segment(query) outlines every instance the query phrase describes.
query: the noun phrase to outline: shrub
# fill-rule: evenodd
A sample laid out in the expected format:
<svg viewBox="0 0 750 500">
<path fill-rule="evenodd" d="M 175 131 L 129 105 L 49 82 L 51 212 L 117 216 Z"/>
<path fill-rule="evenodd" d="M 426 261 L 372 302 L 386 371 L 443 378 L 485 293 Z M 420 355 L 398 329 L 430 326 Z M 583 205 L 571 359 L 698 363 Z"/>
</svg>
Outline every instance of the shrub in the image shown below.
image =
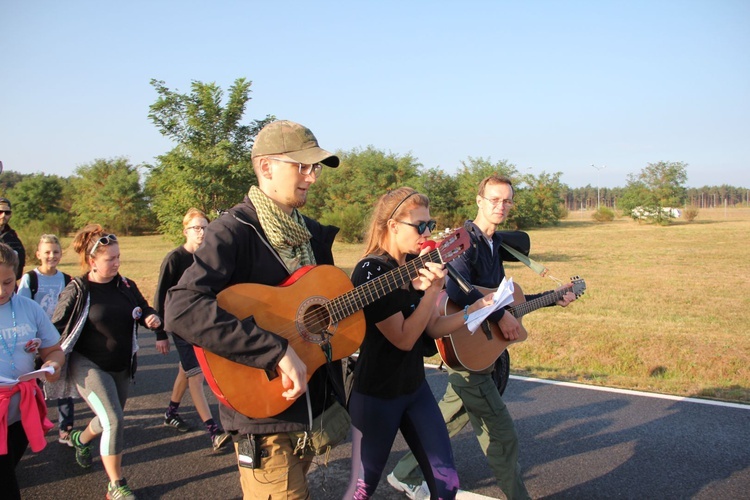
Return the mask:
<svg viewBox="0 0 750 500">
<path fill-rule="evenodd" d="M 15 228 L 20 239 L 26 251 L 26 267 L 39 265 L 35 255 L 39 240 L 42 234 L 55 234 L 60 240 L 73 230 L 72 219 L 69 214 L 52 213 L 47 215 L 41 220 L 33 220 L 22 226 Z"/>
<path fill-rule="evenodd" d="M 610 222 L 614 220 L 615 214 L 613 210 L 607 207 L 601 207 L 595 211 L 592 215 L 592 219 L 598 222 Z"/>
<path fill-rule="evenodd" d="M 699 211 L 698 207 L 692 205 L 685 208 L 682 214 L 683 218 L 688 221 L 691 222 L 697 218 Z"/>
<path fill-rule="evenodd" d="M 365 226 L 367 215 L 361 207 L 354 205 L 350 205 L 341 210 L 326 214 L 320 218 L 320 222 L 324 224 L 334 225 L 341 229 L 337 236 L 343 241 L 349 243 L 358 243 L 363 242 Z"/>
</svg>

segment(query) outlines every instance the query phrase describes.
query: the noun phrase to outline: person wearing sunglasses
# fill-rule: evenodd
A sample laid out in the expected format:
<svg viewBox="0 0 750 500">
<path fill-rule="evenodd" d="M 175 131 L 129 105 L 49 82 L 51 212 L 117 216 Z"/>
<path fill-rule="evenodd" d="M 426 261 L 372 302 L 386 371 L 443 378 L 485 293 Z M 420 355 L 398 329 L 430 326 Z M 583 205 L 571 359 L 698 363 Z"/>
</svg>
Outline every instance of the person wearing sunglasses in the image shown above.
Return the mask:
<svg viewBox="0 0 750 500">
<path fill-rule="evenodd" d="M 497 364 L 480 373 L 448 368 L 448 387 L 439 404 L 443 419 L 451 437 L 457 434 L 470 422 L 499 485 L 508 499 L 526 499 L 530 498 L 522 477 L 518 461 L 519 451 L 518 439 L 511 416 L 501 397 L 493 371 Z M 502 244 L 504 236 L 496 230 L 507 218 L 514 204 L 514 190 L 510 178 L 494 174 L 480 181 L 475 199 L 477 214 L 475 219 L 467 221 L 464 226 L 469 234 L 472 244 L 468 249 L 451 263 L 456 272 L 477 288 L 468 297 L 454 280 L 446 279 L 446 288 L 449 298 L 460 307 L 470 304 L 484 293 L 494 293 L 504 277 Z M 389 485 L 412 498 L 426 498 L 422 471 L 413 453 L 407 453 L 388 476 Z M 489 320 L 498 322 L 501 331 L 508 340 L 519 339 L 520 327 L 515 317 L 501 309 L 489 315 Z M 566 306 L 576 297 L 571 291 L 556 304 Z M 525 295 L 528 301 L 544 294 Z M 501 357 L 510 366 L 506 350 Z"/>
<path fill-rule="evenodd" d="M 18 266 L 16 270 L 16 280 L 21 279 L 23 273 L 26 260 L 26 254 L 25 249 L 15 230 L 11 228 L 9 224 L 12 214 L 12 209 L 10 200 L 4 197 L 0 197 L 0 242 L 7 244 L 15 251 L 18 256 Z"/>
<path fill-rule="evenodd" d="M 321 148 L 310 129 L 292 121 L 280 120 L 265 125 L 255 138 L 251 156 L 257 185 L 251 186 L 245 199 L 211 222 L 202 245 L 194 252 L 194 263 L 183 274 L 178 284 L 168 290 L 165 305 L 165 329 L 176 332 L 187 341 L 221 357 L 279 374 L 284 389 L 280 395 L 292 404 L 279 414 L 265 418 L 252 418 L 222 404 L 220 408 L 221 424 L 232 435 L 244 498 L 279 498 L 304 499 L 310 496 L 307 475 L 314 456 L 307 446 L 297 446 L 298 442 L 290 433 L 300 433 L 308 430 L 309 421 L 319 415 L 336 400 L 335 387 L 343 386 L 341 361 L 332 362 L 330 368 L 324 365 L 311 374 L 291 343 L 283 336 L 260 328 L 252 315 L 242 320 L 218 306 L 217 295 L 232 285 L 247 283 L 278 286 L 303 265 L 333 264 L 332 244 L 338 228 L 323 225 L 301 214 L 298 209 L 305 205 L 311 187 L 324 172 L 323 167 L 339 167 L 339 157 Z"/>
<path fill-rule="evenodd" d="M 459 484 L 448 434 L 436 401 L 426 380 L 423 362 L 426 344 L 434 344 L 434 339 L 451 333 L 464 326 L 464 312 L 440 317 L 436 305 L 437 297 L 443 287 L 446 272 L 442 263 L 426 262 L 408 288 L 398 289 L 364 307 L 366 332 L 354 370 L 354 381 L 349 404 L 352 423 L 352 465 L 349 487 L 343 498 L 365 499 L 373 496 L 380 480 L 398 430 L 419 459 L 432 498 L 450 499 L 456 496 Z M 430 216 L 428 197 L 411 188 L 402 187 L 383 195 L 376 204 L 369 227 L 364 256 L 354 267 L 352 282 L 355 286 L 361 286 L 410 261 L 422 252 L 436 225 Z M 478 300 L 467 309 L 471 312 L 491 303 L 490 296 Z"/>
<path fill-rule="evenodd" d="M 129 386 L 136 372 L 137 330 L 138 325 L 154 330 L 162 324 L 155 309 L 151 308 L 134 282 L 120 275 L 120 250 L 117 235 L 105 232 L 99 224 L 89 224 L 77 232 L 73 240 L 72 247 L 79 257 L 84 274 L 75 278 L 63 289 L 51 320 L 61 335 L 61 346 L 67 357 L 66 373 L 58 382 L 47 385 L 47 398 L 73 397 L 76 390 L 96 415 L 83 430 L 73 430 L 69 435 L 75 451 L 75 461 L 83 468 L 92 467 L 92 440 L 101 435 L 99 446 L 101 460 L 108 478 L 106 493 L 108 499 L 135 499 L 134 494 L 123 475 L 122 460 L 124 445 L 124 409 L 128 396 Z"/>
<path fill-rule="evenodd" d="M 169 404 L 164 415 L 163 424 L 180 432 L 187 432 L 191 428 L 181 417 L 178 411 L 182 398 L 188 388 L 196 410 L 204 425 L 214 451 L 219 451 L 228 441 L 230 437 L 214 420 L 204 390 L 204 377 L 192 346 L 178 335 L 172 332 L 172 338 L 179 357 L 178 371 L 174 384 Z M 196 208 L 190 208 L 183 218 L 183 232 L 185 243 L 168 253 L 162 263 L 155 293 L 154 303 L 159 314 L 164 317 L 164 306 L 168 289 L 177 284 L 184 271 L 191 266 L 194 260 L 193 255 L 203 242 L 208 220 L 206 214 Z M 169 350 L 169 341 L 157 346 L 157 350 L 165 356 Z M 162 335 L 167 339 L 163 327 L 156 331 L 157 339 Z"/>
</svg>

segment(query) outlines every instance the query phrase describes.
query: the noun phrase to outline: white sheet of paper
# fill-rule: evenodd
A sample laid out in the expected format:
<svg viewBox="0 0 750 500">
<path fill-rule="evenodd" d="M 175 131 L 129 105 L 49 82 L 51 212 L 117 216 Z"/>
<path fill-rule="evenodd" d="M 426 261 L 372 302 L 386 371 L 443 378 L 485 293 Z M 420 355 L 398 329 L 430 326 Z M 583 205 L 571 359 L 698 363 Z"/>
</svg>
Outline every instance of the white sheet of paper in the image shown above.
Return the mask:
<svg viewBox="0 0 750 500">
<path fill-rule="evenodd" d="M 48 366 L 22 375 L 17 378 L 19 379 L 12 379 L 5 377 L 0 376 L 0 386 L 10 387 L 15 385 L 20 382 L 29 380 L 34 379 L 43 379 L 47 373 L 51 374 L 54 373 L 54 367 Z"/>
<path fill-rule="evenodd" d="M 470 314 L 466 322 L 467 328 L 474 334 L 484 320 L 492 313 L 502 307 L 505 307 L 513 302 L 513 294 L 514 288 L 512 278 L 508 279 L 504 277 L 502 282 L 493 296 L 493 302 L 492 304 Z"/>
</svg>

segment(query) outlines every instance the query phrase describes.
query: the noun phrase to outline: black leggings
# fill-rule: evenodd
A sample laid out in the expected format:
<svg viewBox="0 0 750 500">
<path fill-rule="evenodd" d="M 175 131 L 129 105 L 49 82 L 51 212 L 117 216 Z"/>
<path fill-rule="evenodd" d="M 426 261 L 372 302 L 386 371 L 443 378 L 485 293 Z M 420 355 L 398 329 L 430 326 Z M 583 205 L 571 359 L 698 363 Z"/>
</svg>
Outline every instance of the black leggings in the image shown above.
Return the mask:
<svg viewBox="0 0 750 500">
<path fill-rule="evenodd" d="M 428 385 L 426 381 L 413 393 L 393 399 L 384 399 L 364 395 L 353 390 L 348 408 L 352 419 L 352 467 L 349 486 L 344 498 L 360 500 L 369 498 L 373 495 L 381 477 L 397 433 L 400 430 L 421 468 L 433 498 L 453 499 L 458 491 L 459 483 L 447 430 L 442 415 Z"/>
<path fill-rule="evenodd" d="M 20 461 L 28 445 L 28 441 L 21 422 L 20 421 L 8 426 L 7 443 L 8 454 L 0 455 L 0 484 L 3 491 L 3 497 L 12 500 L 21 500 L 20 490 L 15 471 L 16 467 Z"/>
</svg>

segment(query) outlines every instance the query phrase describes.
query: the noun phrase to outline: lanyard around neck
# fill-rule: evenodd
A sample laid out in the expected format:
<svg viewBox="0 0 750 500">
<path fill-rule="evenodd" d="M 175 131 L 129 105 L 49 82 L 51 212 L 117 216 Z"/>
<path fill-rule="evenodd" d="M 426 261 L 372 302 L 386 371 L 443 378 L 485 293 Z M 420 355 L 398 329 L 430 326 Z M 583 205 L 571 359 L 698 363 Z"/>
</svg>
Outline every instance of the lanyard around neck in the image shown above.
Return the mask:
<svg viewBox="0 0 750 500">
<path fill-rule="evenodd" d="M 14 308 L 13 303 L 13 294 L 9 300 L 11 311 L 12 321 L 13 339 L 13 343 L 10 347 L 4 337 L 5 336 L 0 335 L 0 340 L 2 340 L 3 351 L 7 354 L 10 360 L 11 368 L 12 372 L 15 373 L 15 360 L 14 355 L 18 337 L 18 331 L 16 321 L 16 317 Z"/>
</svg>

